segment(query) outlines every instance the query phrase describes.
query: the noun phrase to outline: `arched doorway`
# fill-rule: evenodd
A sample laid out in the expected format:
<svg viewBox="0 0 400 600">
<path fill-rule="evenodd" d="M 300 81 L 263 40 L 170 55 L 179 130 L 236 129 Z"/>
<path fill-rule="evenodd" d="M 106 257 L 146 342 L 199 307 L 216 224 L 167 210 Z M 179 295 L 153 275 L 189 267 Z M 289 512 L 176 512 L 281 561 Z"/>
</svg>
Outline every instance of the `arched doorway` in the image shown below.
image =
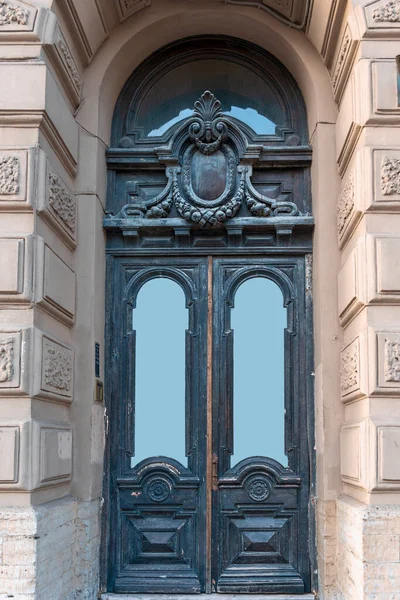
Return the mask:
<svg viewBox="0 0 400 600">
<path fill-rule="evenodd" d="M 184 593 L 214 592 L 303 593 L 311 590 L 312 519 L 309 504 L 313 475 L 312 320 L 308 262 L 311 251 L 312 227 L 309 171 L 311 158 L 304 105 L 295 82 L 282 65 L 253 45 L 235 39 L 209 36 L 184 40 L 160 50 L 137 69 L 124 88 L 115 111 L 111 146 L 107 158 L 109 171 L 108 214 L 103 224 L 108 232 L 107 400 L 110 423 L 106 493 L 108 587 L 109 591 Z M 175 331 L 167 327 L 180 301 Z"/>
</svg>

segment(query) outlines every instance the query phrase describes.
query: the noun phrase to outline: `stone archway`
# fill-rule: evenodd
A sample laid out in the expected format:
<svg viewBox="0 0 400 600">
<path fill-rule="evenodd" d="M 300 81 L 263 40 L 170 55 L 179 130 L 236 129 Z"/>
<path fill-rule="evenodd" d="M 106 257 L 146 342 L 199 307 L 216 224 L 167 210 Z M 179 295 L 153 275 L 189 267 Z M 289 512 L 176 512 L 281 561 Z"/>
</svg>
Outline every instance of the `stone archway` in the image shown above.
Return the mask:
<svg viewBox="0 0 400 600">
<path fill-rule="evenodd" d="M 0 92 L 0 191 L 2 267 L 1 314 L 0 442 L 6 456 L 0 475 L 1 519 L 26 543 L 30 566 L 22 565 L 9 529 L 4 531 L 4 592 L 28 596 L 63 598 L 81 589 L 94 597 L 97 591 L 99 535 L 98 526 L 102 483 L 103 437 L 107 422 L 101 400 L 104 315 L 104 235 L 102 229 L 106 189 L 105 150 L 109 141 L 112 111 L 123 84 L 136 65 L 157 48 L 186 35 L 216 34 L 238 36 L 258 44 L 283 62 L 298 82 L 306 102 L 313 150 L 314 259 L 315 397 L 316 401 L 318 549 L 321 597 L 366 598 L 371 594 L 398 593 L 398 541 L 399 471 L 392 459 L 399 438 L 397 351 L 399 342 L 398 307 L 400 286 L 395 258 L 399 250 L 398 129 L 399 113 L 396 60 L 399 34 L 398 3 L 386 0 L 326 3 L 314 2 L 305 32 L 292 29 L 257 7 L 208 1 L 200 3 L 150 1 L 128 2 L 67 2 L 4 0 L 0 8 L 1 73 L 8 84 Z M 100 365 L 94 360 L 95 343 L 99 343 Z M 342 427 L 342 446 L 340 462 L 339 434 Z"/>
</svg>

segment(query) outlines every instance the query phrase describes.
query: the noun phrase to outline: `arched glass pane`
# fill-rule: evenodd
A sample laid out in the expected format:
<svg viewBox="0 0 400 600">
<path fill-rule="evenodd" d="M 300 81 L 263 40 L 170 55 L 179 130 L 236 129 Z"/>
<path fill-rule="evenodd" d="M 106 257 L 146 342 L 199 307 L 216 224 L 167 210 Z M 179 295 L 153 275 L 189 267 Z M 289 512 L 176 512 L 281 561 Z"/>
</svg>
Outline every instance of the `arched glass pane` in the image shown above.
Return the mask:
<svg viewBox="0 0 400 600">
<path fill-rule="evenodd" d="M 221 102 L 223 112 L 249 125 L 257 134 L 274 135 L 277 126 L 282 127 L 286 125 L 282 107 L 269 83 L 250 69 L 237 63 L 218 59 L 202 59 L 181 65 L 164 74 L 150 89 L 136 112 L 135 128 L 142 128 L 144 136 L 154 137 L 162 135 L 174 124 L 192 115 L 194 104 L 205 90 L 210 90 Z"/>
<path fill-rule="evenodd" d="M 244 282 L 236 292 L 235 307 L 232 311 L 232 327 L 234 334 L 234 408 L 233 412 L 234 432 L 234 453 L 231 459 L 232 466 L 246 458 L 253 456 L 262 456 L 272 458 L 287 466 L 288 462 L 284 450 L 284 423 L 285 419 L 284 396 L 284 330 L 287 325 L 286 310 L 283 306 L 282 293 L 276 284 L 265 278 L 257 277 Z"/>
<path fill-rule="evenodd" d="M 132 459 L 132 466 L 146 458 L 158 456 L 165 456 L 177 460 L 186 466 L 187 462 L 185 454 L 185 331 L 188 326 L 188 315 L 183 291 L 178 284 L 166 278 L 158 278 L 150 281 L 143 286 L 138 295 L 136 308 L 133 312 L 133 328 L 136 332 L 135 399 L 135 455 Z"/>
</svg>

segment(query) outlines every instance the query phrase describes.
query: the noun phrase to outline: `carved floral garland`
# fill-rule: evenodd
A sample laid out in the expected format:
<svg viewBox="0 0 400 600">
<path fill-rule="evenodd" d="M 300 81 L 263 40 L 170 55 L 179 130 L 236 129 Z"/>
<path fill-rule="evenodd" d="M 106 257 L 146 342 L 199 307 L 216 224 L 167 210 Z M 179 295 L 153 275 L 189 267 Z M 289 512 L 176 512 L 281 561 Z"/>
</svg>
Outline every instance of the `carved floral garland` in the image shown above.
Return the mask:
<svg viewBox="0 0 400 600">
<path fill-rule="evenodd" d="M 385 157 L 382 159 L 381 172 L 381 187 L 383 195 L 387 195 L 400 194 L 400 159 L 392 157 Z"/>
<path fill-rule="evenodd" d="M 12 380 L 14 375 L 14 368 L 13 364 L 14 354 L 14 338 L 10 338 L 0 341 L 0 383 L 8 382 Z"/>
<path fill-rule="evenodd" d="M 392 0 L 391 1 L 378 8 L 373 11 L 373 20 L 378 23 L 383 22 L 400 22 L 400 0 Z"/>
<path fill-rule="evenodd" d="M 351 173 L 339 197 L 337 207 L 338 227 L 338 231 L 340 237 L 345 228 L 348 220 L 353 210 L 354 206 L 354 178 Z"/>
<path fill-rule="evenodd" d="M 46 347 L 44 363 L 44 376 L 46 385 L 54 388 L 62 392 L 68 393 L 71 391 L 73 366 L 72 361 L 72 356 L 69 352 L 65 352 L 52 347 Z"/>
<path fill-rule="evenodd" d="M 24 9 L 17 5 L 12 5 L 4 0 L 0 0 L 0 26 L 18 25 L 21 26 L 27 25 L 30 13 L 30 11 Z"/>
<path fill-rule="evenodd" d="M 73 195 L 66 189 L 58 175 L 53 172 L 49 172 L 49 204 L 58 217 L 62 220 L 65 226 L 73 233 L 75 233 L 76 225 L 76 203 Z"/>
<path fill-rule="evenodd" d="M 0 195 L 13 195 L 19 193 L 19 161 L 18 157 L 14 156 L 7 156 L 0 159 Z"/>
<path fill-rule="evenodd" d="M 385 369 L 384 367 L 385 375 L 385 381 L 390 382 L 400 382 L 400 338 L 394 340 L 385 340 Z"/>
</svg>

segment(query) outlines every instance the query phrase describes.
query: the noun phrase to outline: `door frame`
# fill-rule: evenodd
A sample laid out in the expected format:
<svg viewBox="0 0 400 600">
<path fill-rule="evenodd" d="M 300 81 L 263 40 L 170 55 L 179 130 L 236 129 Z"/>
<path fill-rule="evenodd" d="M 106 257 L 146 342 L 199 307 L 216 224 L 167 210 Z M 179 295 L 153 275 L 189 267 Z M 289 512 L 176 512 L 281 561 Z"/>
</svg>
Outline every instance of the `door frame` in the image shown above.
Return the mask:
<svg viewBox="0 0 400 600">
<path fill-rule="evenodd" d="M 310 344 L 306 345 L 312 359 L 312 296 L 311 279 L 313 218 L 311 214 L 311 187 L 310 182 L 311 148 L 308 144 L 307 119 L 304 104 L 298 86 L 286 69 L 273 57 L 259 48 L 242 40 L 220 36 L 206 36 L 176 42 L 158 51 L 150 57 L 134 72 L 121 93 L 114 115 L 112 144 L 106 155 L 109 168 L 107 210 L 104 226 L 107 231 L 107 316 L 112 315 L 112 262 L 118 259 L 130 260 L 140 256 L 176 256 L 180 253 L 189 256 L 243 256 L 304 257 L 307 316 Z M 244 55 L 265 66 L 267 78 L 270 70 L 275 73 L 280 105 L 286 107 L 289 127 L 284 133 L 265 137 L 252 134 L 248 127 L 240 131 L 238 123 L 218 113 L 218 125 L 223 133 L 209 145 L 209 139 L 195 140 L 197 131 L 187 124 L 176 124 L 161 142 L 155 139 L 153 144 L 138 137 L 131 126 L 135 116 L 136 91 L 143 92 L 140 82 L 149 82 L 152 76 L 167 68 L 174 53 L 205 50 L 208 46 L 215 48 L 207 55 L 223 54 L 241 62 Z M 201 226 L 208 210 L 202 211 L 194 208 L 197 202 L 182 176 L 182 153 L 191 141 L 206 155 L 200 147 L 215 144 L 225 146 L 226 135 L 237 159 L 236 181 L 232 180 L 231 200 L 223 205 L 222 219 L 212 211 L 212 220 L 205 222 L 213 236 L 204 236 L 204 229 L 198 228 L 195 216 L 201 213 Z M 307 372 L 307 429 L 310 478 L 310 507 L 309 516 L 312 589 L 317 589 L 315 541 L 315 473 L 313 372 Z M 114 358 L 109 330 L 112 325 L 106 320 L 106 369 L 105 396 L 108 418 L 112 419 L 113 404 L 111 398 Z M 145 183 L 149 172 L 158 173 L 158 186 L 167 184 L 163 190 L 147 204 L 138 198 L 138 186 Z M 111 488 L 109 431 L 106 441 L 104 497 L 108 503 Z M 107 512 L 110 508 L 107 504 L 103 519 L 104 549 L 102 568 L 107 589 L 108 549 Z M 278 197 L 268 193 L 268 182 L 257 176 L 257 169 L 271 169 L 273 185 L 279 185 Z M 288 189 L 283 182 L 282 169 L 291 172 L 292 181 Z M 142 170 L 145 175 L 136 182 L 128 181 Z M 205 90 L 200 100 L 204 101 L 215 95 Z M 248 207 L 238 215 L 238 206 L 241 202 Z M 203 122 L 210 121 L 203 110 Z M 214 127 L 213 139 L 217 137 L 218 128 Z M 161 229 L 164 237 L 157 245 Z"/>
<path fill-rule="evenodd" d="M 124 331 L 123 318 L 118 320 L 117 313 L 126 311 L 116 311 L 119 302 L 125 306 L 128 300 L 124 296 L 124 288 L 126 281 L 123 271 L 130 266 L 138 267 L 138 257 L 154 261 L 156 269 L 157 255 L 170 262 L 171 268 L 186 258 L 188 264 L 194 262 L 185 251 L 173 252 L 167 252 L 163 249 L 151 252 L 132 247 L 124 248 L 110 248 L 107 252 L 107 280 L 105 382 L 106 434 L 105 468 L 102 523 L 101 568 L 101 586 L 103 591 L 110 591 L 115 577 L 115 562 L 112 558 L 112 553 L 116 551 L 116 527 L 112 527 L 112 519 L 117 518 L 119 508 L 116 502 L 114 490 L 118 450 L 115 444 L 115 426 L 122 403 L 115 402 L 115 383 L 121 381 L 121 369 L 123 365 L 114 349 L 115 340 L 120 340 Z M 304 282 L 304 322 L 301 326 L 307 343 L 305 361 L 308 366 L 305 370 L 304 384 L 305 388 L 308 459 L 309 469 L 309 508 L 308 512 L 311 589 L 315 589 L 316 546 L 313 542 L 315 538 L 315 478 L 316 464 L 314 446 L 314 398 L 312 365 L 313 361 L 313 322 L 311 280 L 311 257 L 309 244 L 303 249 L 298 248 L 294 256 L 292 247 L 259 250 L 252 252 L 239 247 L 232 253 L 232 249 L 213 251 L 213 266 L 219 258 L 227 259 L 234 263 L 249 263 L 259 258 L 262 263 L 269 262 L 270 279 L 274 280 L 282 290 L 285 301 L 289 301 L 293 288 L 290 278 L 285 277 L 285 269 L 290 268 L 300 269 L 299 280 Z M 211 252 L 199 249 L 195 254 L 197 258 L 207 259 Z M 219 517 L 217 511 L 213 508 L 213 520 Z M 213 416 L 214 423 L 218 418 L 214 409 Z M 213 370 L 218 373 L 218 368 L 214 361 Z M 214 381 L 214 386 L 220 385 L 220 381 Z M 287 358 L 285 354 L 285 369 L 287 369 Z M 187 290 L 184 291 L 188 302 Z"/>
</svg>

